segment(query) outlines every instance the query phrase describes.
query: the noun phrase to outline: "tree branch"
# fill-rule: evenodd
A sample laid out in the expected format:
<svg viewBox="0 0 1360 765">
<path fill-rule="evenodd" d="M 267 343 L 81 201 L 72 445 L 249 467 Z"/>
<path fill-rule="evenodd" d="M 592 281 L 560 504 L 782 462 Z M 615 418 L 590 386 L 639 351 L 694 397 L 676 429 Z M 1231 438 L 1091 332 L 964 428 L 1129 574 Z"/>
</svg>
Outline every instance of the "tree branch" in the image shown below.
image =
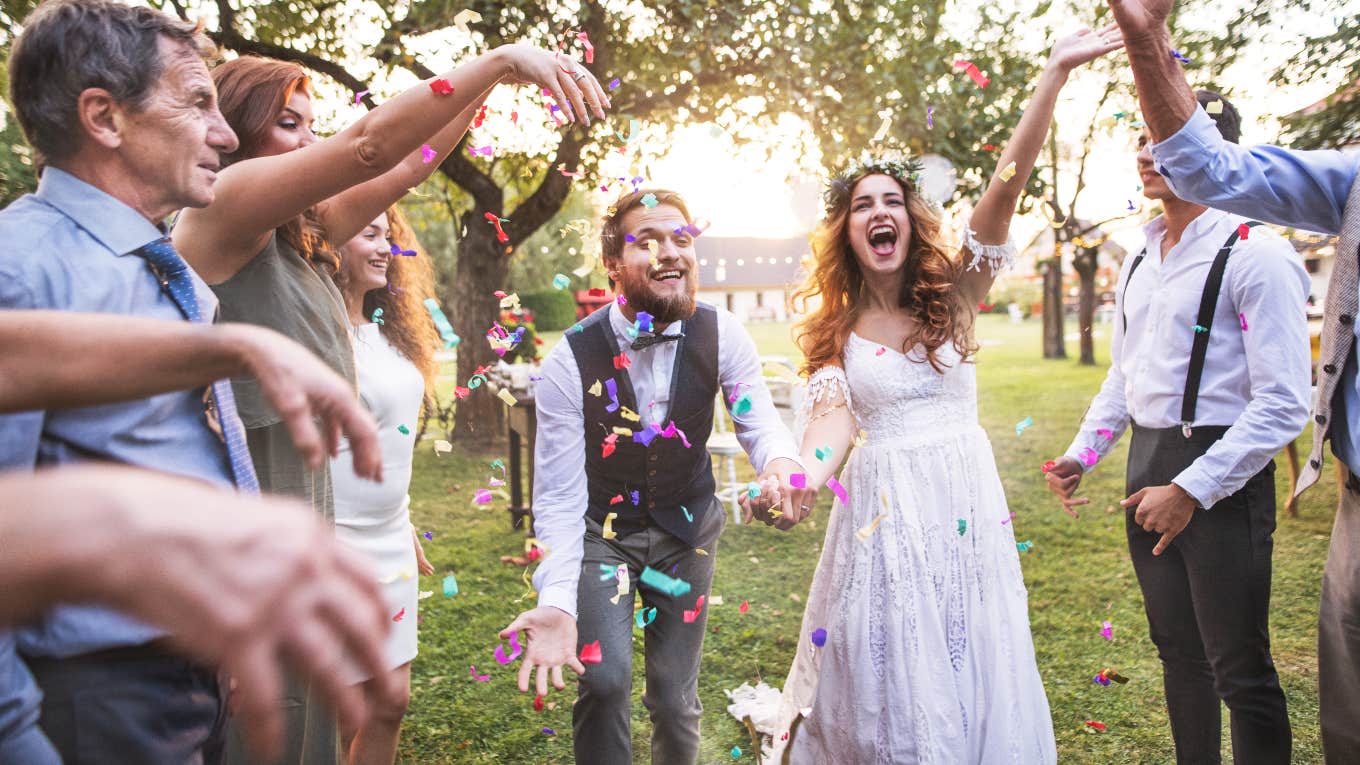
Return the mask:
<svg viewBox="0 0 1360 765">
<path fill-rule="evenodd" d="M 366 83 L 338 64 L 312 53 L 300 51 L 281 45 L 248 39 L 239 33 L 235 25 L 235 11 L 227 0 L 217 0 L 221 29 L 217 32 L 207 32 L 208 36 L 218 45 L 243 54 L 263 56 L 296 63 L 331 78 L 354 93 L 367 89 Z"/>
</svg>

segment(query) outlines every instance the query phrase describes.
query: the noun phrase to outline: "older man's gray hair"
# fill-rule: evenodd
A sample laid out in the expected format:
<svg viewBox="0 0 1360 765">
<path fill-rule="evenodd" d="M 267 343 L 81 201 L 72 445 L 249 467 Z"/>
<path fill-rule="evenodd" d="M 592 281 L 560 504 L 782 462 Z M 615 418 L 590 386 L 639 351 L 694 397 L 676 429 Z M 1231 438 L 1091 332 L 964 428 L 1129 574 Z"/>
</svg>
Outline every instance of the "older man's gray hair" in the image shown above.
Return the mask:
<svg viewBox="0 0 1360 765">
<path fill-rule="evenodd" d="M 22 22 L 23 31 L 14 43 L 9 60 L 10 95 L 21 127 L 30 145 L 50 164 L 72 156 L 80 147 L 84 134 L 78 114 L 78 98 L 88 88 L 105 88 L 113 98 L 137 111 L 144 108 L 164 69 L 159 46 L 160 36 L 182 43 L 202 57 L 210 56 L 214 49 L 210 41 L 199 32 L 197 26 L 143 6 L 134 6 L 112 0 L 52 0 L 43 3 Z"/>
</svg>

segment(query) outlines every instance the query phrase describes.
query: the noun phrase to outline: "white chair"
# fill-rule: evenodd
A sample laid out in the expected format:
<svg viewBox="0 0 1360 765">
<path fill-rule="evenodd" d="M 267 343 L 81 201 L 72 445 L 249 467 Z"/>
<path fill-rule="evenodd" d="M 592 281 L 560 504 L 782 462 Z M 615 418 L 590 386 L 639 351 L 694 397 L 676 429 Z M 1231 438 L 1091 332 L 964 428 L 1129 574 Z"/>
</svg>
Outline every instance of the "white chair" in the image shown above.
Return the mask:
<svg viewBox="0 0 1360 765">
<path fill-rule="evenodd" d="M 725 482 L 718 478 L 718 486 L 715 495 L 722 503 L 730 502 L 735 523 L 741 523 L 741 511 L 739 500 L 742 492 L 746 490 L 746 484 L 738 482 L 736 474 L 736 461 L 739 455 L 744 455 L 744 451 L 738 441 L 728 413 L 723 395 L 721 390 L 715 398 L 715 406 L 713 430 L 707 442 L 707 450 L 715 462 L 715 467 L 720 476 L 724 468 L 728 477 Z"/>
</svg>

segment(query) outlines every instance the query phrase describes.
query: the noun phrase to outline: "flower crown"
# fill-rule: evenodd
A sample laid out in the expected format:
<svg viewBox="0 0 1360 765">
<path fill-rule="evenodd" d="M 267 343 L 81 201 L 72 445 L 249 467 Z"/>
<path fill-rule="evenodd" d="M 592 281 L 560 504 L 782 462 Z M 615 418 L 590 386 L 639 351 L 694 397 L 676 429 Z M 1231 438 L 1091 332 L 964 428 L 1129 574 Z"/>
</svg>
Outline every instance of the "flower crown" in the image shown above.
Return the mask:
<svg viewBox="0 0 1360 765">
<path fill-rule="evenodd" d="M 920 160 L 898 152 L 875 154 L 865 152 L 858 158 L 852 161 L 831 178 L 824 194 L 825 209 L 828 214 L 846 201 L 858 181 L 871 174 L 884 174 L 894 178 L 903 184 L 910 191 L 919 192 L 919 181 L 924 168 Z"/>
</svg>

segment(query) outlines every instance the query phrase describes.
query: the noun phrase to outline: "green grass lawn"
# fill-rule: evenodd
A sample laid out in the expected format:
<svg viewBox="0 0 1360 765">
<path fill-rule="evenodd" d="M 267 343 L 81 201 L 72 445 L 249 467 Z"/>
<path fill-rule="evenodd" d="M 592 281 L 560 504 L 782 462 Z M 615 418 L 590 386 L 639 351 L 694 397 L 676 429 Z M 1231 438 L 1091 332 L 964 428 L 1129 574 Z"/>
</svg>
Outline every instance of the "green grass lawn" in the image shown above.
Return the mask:
<svg viewBox="0 0 1360 765">
<path fill-rule="evenodd" d="M 1064 514 L 1046 491 L 1038 466 L 1064 450 L 1105 372 L 1108 327 L 1097 343 L 1100 367 L 1040 359 L 1039 323 L 1013 324 L 989 315 L 979 322 L 981 418 L 992 439 L 1020 540 L 1034 540 L 1034 550 L 1022 555 L 1038 664 L 1048 692 L 1061 763 L 1165 763 L 1173 761 L 1158 659 L 1147 634 L 1139 590 L 1127 554 L 1121 512 L 1105 512 L 1122 498 L 1124 444 L 1083 485 L 1092 503 L 1077 521 Z M 470 501 L 475 490 L 486 485 L 491 460 L 505 456 L 504 447 L 436 456 L 427 444 L 418 451 L 411 494 L 414 523 L 435 535 L 425 548 L 440 574 L 455 572 L 462 592 L 449 600 L 437 594 L 421 603 L 420 652 L 412 671 L 413 698 L 402 736 L 401 761 L 416 763 L 571 763 L 571 689 L 550 694 L 551 707 L 538 714 L 515 687 L 515 666 L 500 667 L 493 657 L 497 631 L 528 605 L 522 569 L 501 564 L 499 556 L 522 553 L 524 534 L 511 529 L 503 502 L 481 507 Z M 794 652 L 803 604 L 818 557 L 831 497 L 825 497 L 814 519 L 785 534 L 764 526 L 729 526 L 719 546 L 713 593 L 725 603 L 711 606 L 699 692 L 704 706 L 702 763 L 732 762 L 731 748 L 742 747 L 741 761 L 754 761 L 745 729 L 728 715 L 723 690 L 763 679 L 781 688 Z M 1337 490 L 1331 470 L 1300 504 L 1298 520 L 1283 517 L 1287 470 L 1282 455 L 1279 466 L 1280 519 L 1275 541 L 1272 626 L 1273 652 L 1289 702 L 1297 763 L 1322 763 L 1316 718 L 1316 608 Z M 749 327 L 762 353 L 797 357 L 785 324 L 754 324 Z M 650 722 L 639 699 L 632 714 L 635 760 L 648 763 Z M 1127 685 L 1098 686 L 1090 678 L 1105 666 L 1131 678 Z M 634 699 L 642 691 L 641 642 L 636 648 Z M 1085 719 L 1107 724 L 1106 734 L 1084 733 Z M 1019 437 L 1013 426 L 1028 415 L 1035 424 Z M 1112 642 L 1098 634 L 1105 619 L 1114 624 Z M 469 664 L 492 679 L 481 683 L 469 676 Z M 439 591 L 437 577 L 422 582 L 422 588 Z M 1230 739 L 1224 710 L 1225 762 Z M 743 599 L 751 603 L 747 615 L 737 613 Z M 1298 443 L 1306 457 L 1308 431 Z"/>
</svg>

